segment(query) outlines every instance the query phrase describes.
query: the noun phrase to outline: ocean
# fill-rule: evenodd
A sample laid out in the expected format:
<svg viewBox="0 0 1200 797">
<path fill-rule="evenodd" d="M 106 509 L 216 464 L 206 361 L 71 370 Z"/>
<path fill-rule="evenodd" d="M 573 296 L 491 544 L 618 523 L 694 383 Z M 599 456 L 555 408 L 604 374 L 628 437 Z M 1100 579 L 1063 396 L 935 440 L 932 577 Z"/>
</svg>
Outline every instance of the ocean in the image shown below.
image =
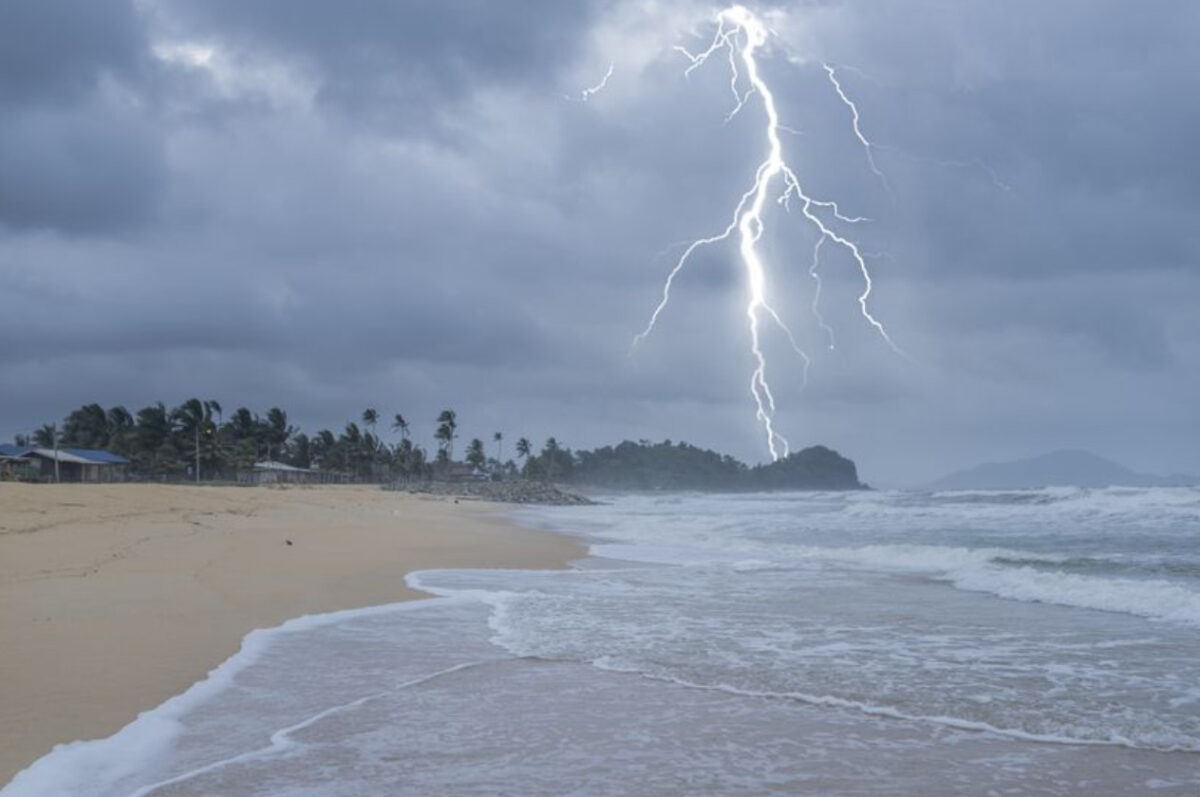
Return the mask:
<svg viewBox="0 0 1200 797">
<path fill-rule="evenodd" d="M 248 636 L 241 651 L 204 681 L 105 740 L 63 745 L 0 790 L 2 797 L 176 795 L 675 795 L 720 794 L 909 795 L 1200 795 L 1200 489 L 1059 489 L 1002 492 L 891 492 L 611 496 L 600 506 L 520 511 L 522 523 L 584 537 L 592 554 L 570 571 L 427 571 L 409 575 L 408 582 L 440 598 L 306 618 Z"/>
</svg>

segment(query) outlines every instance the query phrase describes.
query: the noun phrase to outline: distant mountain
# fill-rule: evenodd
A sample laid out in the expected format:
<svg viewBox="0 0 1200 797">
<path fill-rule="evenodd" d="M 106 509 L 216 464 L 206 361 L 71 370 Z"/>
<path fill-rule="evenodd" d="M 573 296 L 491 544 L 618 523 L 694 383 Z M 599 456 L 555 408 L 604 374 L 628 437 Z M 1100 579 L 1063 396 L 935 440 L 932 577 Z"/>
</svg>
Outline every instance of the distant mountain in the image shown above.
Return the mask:
<svg viewBox="0 0 1200 797">
<path fill-rule="evenodd" d="M 1076 450 L 1062 450 L 1031 458 L 999 463 L 988 463 L 951 473 L 928 486 L 933 490 L 985 489 L 1017 489 L 1056 486 L 1104 487 L 1111 486 L 1175 486 L 1196 484 L 1200 479 L 1180 475 L 1162 476 L 1139 473 L 1112 461 L 1089 452 Z"/>
</svg>

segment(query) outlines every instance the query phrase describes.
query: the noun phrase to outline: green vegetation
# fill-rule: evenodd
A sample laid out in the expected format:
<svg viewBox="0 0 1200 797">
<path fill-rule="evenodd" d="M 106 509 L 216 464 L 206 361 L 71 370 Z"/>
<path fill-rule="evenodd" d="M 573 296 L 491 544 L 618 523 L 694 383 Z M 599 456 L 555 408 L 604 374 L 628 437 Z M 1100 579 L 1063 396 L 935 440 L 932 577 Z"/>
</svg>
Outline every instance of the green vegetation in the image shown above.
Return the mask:
<svg viewBox="0 0 1200 797">
<path fill-rule="evenodd" d="M 622 490 L 681 490 L 714 491 L 800 490 L 812 489 L 833 490 L 865 489 L 858 479 L 855 463 L 822 445 L 806 448 L 776 462 L 750 467 L 731 457 L 683 443 L 641 441 L 637 443 L 627 441 L 615 446 L 580 452 L 574 456 L 574 466 L 566 482 Z"/>
<path fill-rule="evenodd" d="M 17 443 L 66 448 L 108 449 L 131 460 L 131 473 L 150 478 L 194 479 L 198 470 L 202 480 L 231 480 L 260 461 L 270 460 L 338 475 L 345 480 L 382 483 L 452 477 L 454 442 L 458 436 L 458 415 L 453 409 L 442 410 L 432 425 L 438 453 L 431 463 L 425 450 L 411 441 L 409 422 L 396 412 L 391 427 L 400 439 L 389 445 L 374 433 L 381 414 L 373 407 L 362 411 L 360 424 L 349 420 L 340 434 L 324 428 L 310 437 L 289 423 L 286 411 L 274 406 L 261 416 L 242 406 L 225 418 L 219 402 L 192 398 L 169 410 L 161 401 L 132 414 L 123 407 L 104 408 L 93 402 L 70 413 L 61 425 L 47 424 Z M 819 489 L 861 489 L 854 463 L 824 446 L 809 447 L 771 464 L 750 467 L 731 457 L 683 443 L 638 441 L 573 453 L 551 436 L 537 453 L 527 437 L 518 438 L 514 448 L 521 462 L 501 461 L 503 433 L 494 432 L 496 458 L 488 458 L 482 438 L 472 438 L 466 447 L 465 462 L 499 480 L 520 478 L 618 490 L 653 490 L 737 491 Z"/>
<path fill-rule="evenodd" d="M 37 430 L 30 439 L 17 438 L 16 443 L 48 447 L 106 449 L 130 459 L 132 473 L 151 478 L 195 479 L 197 465 L 202 480 L 231 480 L 260 461 L 273 460 L 301 468 L 317 468 L 356 481 L 387 481 L 430 478 L 435 474 L 424 450 L 408 439 L 409 427 L 402 415 L 396 413 L 393 427 L 402 437 L 395 446 L 385 443 L 374 432 L 380 414 L 370 407 L 360 415 L 365 431 L 354 421 L 348 422 L 340 435 L 324 428 L 311 437 L 290 424 L 286 411 L 274 406 L 261 416 L 244 407 L 236 408 L 226 420 L 219 402 L 190 399 L 170 410 L 161 402 L 141 409 L 134 415 L 120 405 L 107 410 L 97 404 L 88 404 L 70 413 L 59 428 L 49 424 Z"/>
</svg>

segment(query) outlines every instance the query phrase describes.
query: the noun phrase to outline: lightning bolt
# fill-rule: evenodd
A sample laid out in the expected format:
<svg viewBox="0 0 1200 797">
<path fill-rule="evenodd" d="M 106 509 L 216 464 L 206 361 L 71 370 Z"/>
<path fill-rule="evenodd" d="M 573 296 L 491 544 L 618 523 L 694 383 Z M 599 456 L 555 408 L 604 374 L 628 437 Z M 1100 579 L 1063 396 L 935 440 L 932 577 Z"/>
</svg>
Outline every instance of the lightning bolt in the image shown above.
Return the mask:
<svg viewBox="0 0 1200 797">
<path fill-rule="evenodd" d="M 728 240 L 737 234 L 739 255 L 746 273 L 749 297 L 745 310 L 750 333 L 753 366 L 749 388 L 755 404 L 755 417 L 763 428 L 772 460 L 788 456 L 789 443 L 778 431 L 775 423 L 776 401 L 767 378 L 767 362 L 761 343 L 761 325 L 769 321 L 782 330 L 795 353 L 802 359 L 805 385 L 811 361 L 768 298 L 766 268 L 756 247 L 765 229 L 763 214 L 776 182 L 783 188 L 775 200 L 787 210 L 795 200 L 806 220 L 815 227 L 818 236 L 809 273 L 819 285 L 811 307 L 832 348 L 834 334 L 819 313 L 820 281 L 817 269 L 822 244 L 827 240 L 848 252 L 858 265 L 865 287 L 858 300 L 862 315 L 894 351 L 903 354 L 867 307 L 873 284 L 863 254 L 855 242 L 834 230 L 818 213 L 823 210 L 838 221 L 851 224 L 868 220 L 863 217 L 844 215 L 835 201 L 816 199 L 807 194 L 794 171 L 785 160 L 779 132 L 790 130 L 780 123 L 774 95 L 760 73 L 756 53 L 767 43 L 769 31 L 758 17 L 741 5 L 732 6 L 716 14 L 717 31 L 707 49 L 695 55 L 682 47 L 674 48 L 691 61 L 684 74 L 689 75 L 722 49 L 726 50 L 731 71 L 730 86 L 735 105 L 726 118 L 727 122 L 744 109 L 752 97 L 760 96 L 766 119 L 764 131 L 768 152 L 757 168 L 752 186 L 740 196 L 730 223 L 718 234 L 691 241 L 668 274 L 660 298 L 644 330 L 633 339 L 634 348 L 644 342 L 655 328 L 669 301 L 674 282 L 697 249 Z M 870 165 L 887 187 L 886 179 L 875 166 L 870 145 L 859 130 L 857 109 L 841 90 L 834 73 L 825 67 L 839 94 L 852 110 L 855 133 L 866 148 Z"/>
<path fill-rule="evenodd" d="M 570 101 L 586 102 L 591 96 L 600 92 L 605 88 L 614 71 L 615 64 L 610 63 L 605 74 L 598 83 L 581 91 L 578 96 L 564 95 L 564 98 Z"/>
<path fill-rule="evenodd" d="M 885 191 L 894 198 L 891 188 L 886 176 L 878 167 L 874 158 L 874 145 L 862 132 L 860 125 L 860 115 L 856 104 L 849 97 L 844 90 L 837 76 L 836 68 L 829 64 L 822 64 L 823 68 L 836 92 L 843 103 L 850 111 L 852 116 L 852 128 L 856 137 L 863 146 L 870 169 L 880 181 Z"/>
<path fill-rule="evenodd" d="M 835 349 L 835 338 L 833 329 L 826 323 L 820 310 L 820 298 L 823 286 L 821 278 L 818 272 L 820 261 L 819 257 L 821 248 L 826 239 L 821 235 L 814 246 L 811 265 L 808 272 L 810 276 L 815 282 L 815 287 L 812 300 L 811 308 L 814 318 L 827 337 L 828 347 L 831 351 Z"/>
</svg>

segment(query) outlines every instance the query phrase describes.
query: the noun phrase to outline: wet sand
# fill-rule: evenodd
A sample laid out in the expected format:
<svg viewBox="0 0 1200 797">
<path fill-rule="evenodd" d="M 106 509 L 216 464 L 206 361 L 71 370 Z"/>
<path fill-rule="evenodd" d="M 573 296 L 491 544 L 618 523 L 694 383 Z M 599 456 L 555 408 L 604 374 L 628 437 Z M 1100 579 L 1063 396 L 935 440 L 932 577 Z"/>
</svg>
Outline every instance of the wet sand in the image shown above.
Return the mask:
<svg viewBox="0 0 1200 797">
<path fill-rule="evenodd" d="M 404 573 L 427 568 L 556 568 L 585 553 L 582 546 L 571 538 L 523 529 L 504 519 L 501 506 L 423 498 L 365 487 L 276 488 L 202 487 L 147 485 L 5 485 L 0 492 L 0 784 L 59 743 L 111 735 L 143 711 L 184 690 L 237 650 L 245 633 L 302 615 L 425 597 L 403 585 Z"/>
</svg>

